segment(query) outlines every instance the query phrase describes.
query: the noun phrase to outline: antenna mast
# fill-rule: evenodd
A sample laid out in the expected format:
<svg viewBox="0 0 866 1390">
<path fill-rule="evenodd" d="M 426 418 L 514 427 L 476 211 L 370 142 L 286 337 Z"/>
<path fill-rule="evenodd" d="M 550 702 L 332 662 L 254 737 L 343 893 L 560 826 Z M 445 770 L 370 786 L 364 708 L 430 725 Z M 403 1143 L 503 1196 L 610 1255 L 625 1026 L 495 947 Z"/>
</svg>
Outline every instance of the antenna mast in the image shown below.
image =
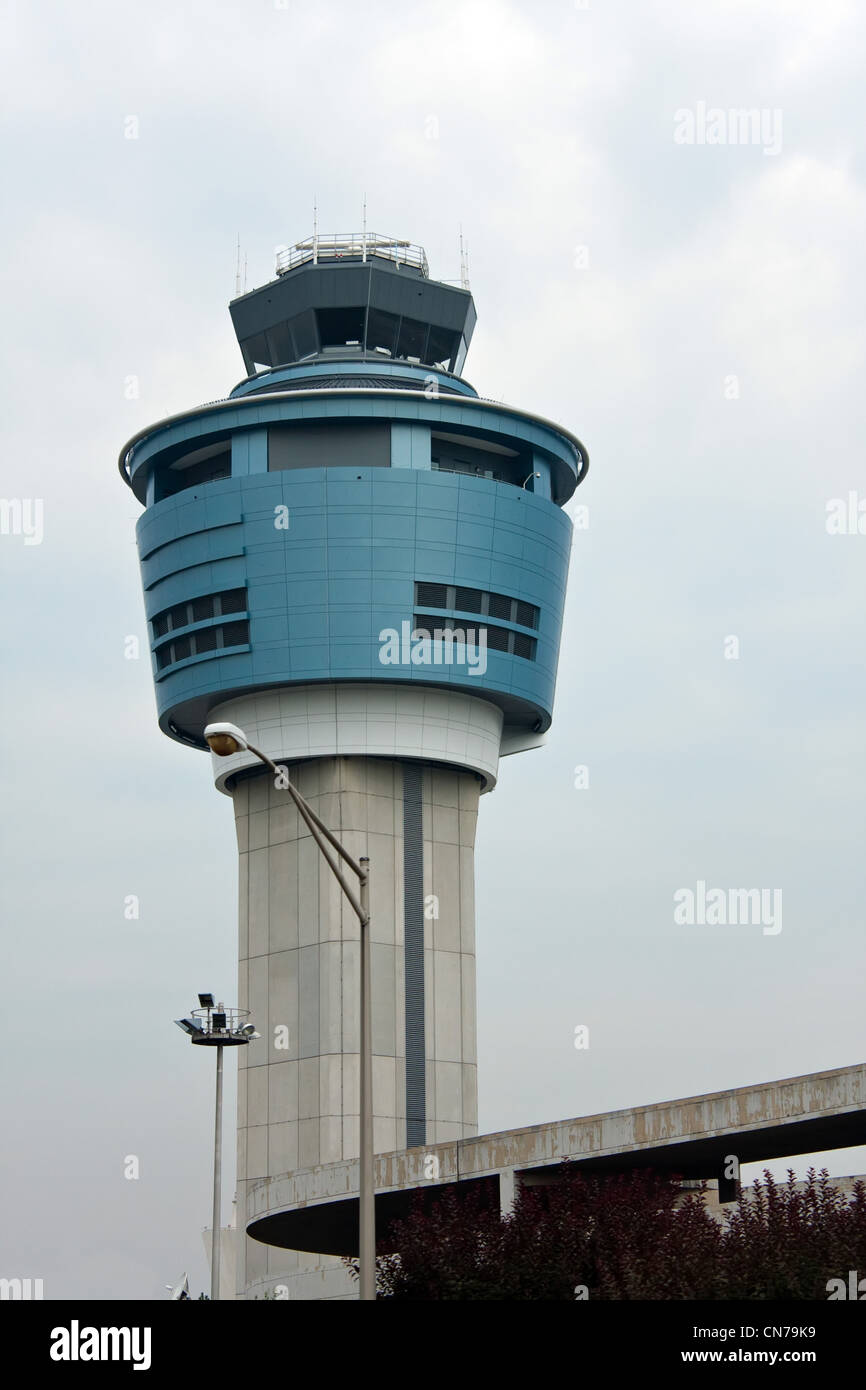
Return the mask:
<svg viewBox="0 0 866 1390">
<path fill-rule="evenodd" d="M 240 238 L 238 233 L 237 241 L 236 264 L 235 287 L 235 297 L 239 297 L 241 293 L 241 259 Z"/>
<path fill-rule="evenodd" d="M 470 289 L 468 265 L 468 243 L 464 243 L 462 228 L 462 224 L 460 224 L 459 231 L 460 273 L 460 279 L 461 287 L 466 290 Z"/>
<path fill-rule="evenodd" d="M 318 227 L 317 204 L 316 196 L 314 194 L 313 215 L 313 264 L 318 264 Z"/>
</svg>

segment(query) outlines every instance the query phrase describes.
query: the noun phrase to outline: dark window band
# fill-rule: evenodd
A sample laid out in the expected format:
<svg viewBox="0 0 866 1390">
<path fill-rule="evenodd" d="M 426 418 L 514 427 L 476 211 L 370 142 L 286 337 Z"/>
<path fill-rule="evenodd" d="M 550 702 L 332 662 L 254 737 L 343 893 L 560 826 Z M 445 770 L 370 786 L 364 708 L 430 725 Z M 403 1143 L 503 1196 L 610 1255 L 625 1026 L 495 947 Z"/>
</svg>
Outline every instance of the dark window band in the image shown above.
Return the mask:
<svg viewBox="0 0 866 1390">
<path fill-rule="evenodd" d="M 471 620 L 463 620 L 448 616 L 422 615 L 415 612 L 413 619 L 415 630 L 430 633 L 431 639 L 436 632 L 464 632 L 471 647 L 480 645 L 480 634 L 484 634 L 484 641 L 488 650 L 506 653 L 532 661 L 536 659 L 537 639 L 526 634 L 480 621 L 475 627 Z"/>
<path fill-rule="evenodd" d="M 422 768 L 407 762 L 403 768 L 404 948 L 407 1148 L 426 1144 L 426 1096 L 423 859 L 422 802 Z"/>
<path fill-rule="evenodd" d="M 162 641 L 155 649 L 157 671 L 162 672 L 172 665 L 195 656 L 216 655 L 223 649 L 249 645 L 249 621 L 245 618 L 223 623 L 215 623 L 216 619 L 247 613 L 247 595 L 245 589 L 239 588 L 192 599 L 163 610 L 153 616 L 151 624 L 154 639 L 158 641 L 176 632 L 183 632 L 171 641 Z"/>
<path fill-rule="evenodd" d="M 430 608 L 476 613 L 537 630 L 541 609 L 530 603 L 505 595 L 464 586 L 430 582 L 417 582 L 415 586 L 415 601 L 418 606 Z"/>
</svg>

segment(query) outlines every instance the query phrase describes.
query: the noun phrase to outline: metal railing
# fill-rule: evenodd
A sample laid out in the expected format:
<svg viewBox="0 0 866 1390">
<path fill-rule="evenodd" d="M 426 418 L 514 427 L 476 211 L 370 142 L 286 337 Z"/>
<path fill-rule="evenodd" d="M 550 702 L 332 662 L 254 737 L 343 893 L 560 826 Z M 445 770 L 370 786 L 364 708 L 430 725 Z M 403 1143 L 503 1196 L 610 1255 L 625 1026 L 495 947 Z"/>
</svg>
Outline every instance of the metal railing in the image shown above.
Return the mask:
<svg viewBox="0 0 866 1390">
<path fill-rule="evenodd" d="M 202 1033 L 215 1042 L 221 1038 L 237 1037 L 249 1022 L 250 1012 L 246 1010 L 226 1008 L 221 1005 L 215 1005 L 211 1008 L 203 1007 L 192 1010 L 190 1016 Z M 217 1027 L 214 1021 L 214 1014 L 225 1019 L 225 1026 Z"/>
<path fill-rule="evenodd" d="M 429 268 L 424 248 L 410 242 L 370 232 L 338 234 L 325 236 L 316 234 L 291 246 L 278 249 L 276 256 L 276 275 L 282 275 L 303 264 L 359 259 L 363 262 L 376 257 L 419 270 L 425 278 L 429 277 Z"/>
</svg>

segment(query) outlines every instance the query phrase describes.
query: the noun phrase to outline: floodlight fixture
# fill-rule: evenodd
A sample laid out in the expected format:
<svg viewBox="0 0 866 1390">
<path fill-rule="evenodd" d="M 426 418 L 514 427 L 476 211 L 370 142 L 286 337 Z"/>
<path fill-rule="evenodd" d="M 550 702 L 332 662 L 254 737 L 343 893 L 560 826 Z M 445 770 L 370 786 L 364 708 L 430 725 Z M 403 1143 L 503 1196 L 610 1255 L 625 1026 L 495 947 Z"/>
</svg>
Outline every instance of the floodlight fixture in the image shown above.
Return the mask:
<svg viewBox="0 0 866 1390">
<path fill-rule="evenodd" d="M 166 1289 L 170 1291 L 170 1301 L 182 1301 L 190 1299 L 188 1276 L 185 1272 L 180 1281 L 175 1285 L 165 1285 Z"/>
<path fill-rule="evenodd" d="M 248 748 L 248 740 L 245 734 L 238 726 L 228 722 L 218 722 L 207 725 L 204 730 L 204 737 L 212 752 L 218 756 L 229 756 L 244 751 Z"/>
</svg>

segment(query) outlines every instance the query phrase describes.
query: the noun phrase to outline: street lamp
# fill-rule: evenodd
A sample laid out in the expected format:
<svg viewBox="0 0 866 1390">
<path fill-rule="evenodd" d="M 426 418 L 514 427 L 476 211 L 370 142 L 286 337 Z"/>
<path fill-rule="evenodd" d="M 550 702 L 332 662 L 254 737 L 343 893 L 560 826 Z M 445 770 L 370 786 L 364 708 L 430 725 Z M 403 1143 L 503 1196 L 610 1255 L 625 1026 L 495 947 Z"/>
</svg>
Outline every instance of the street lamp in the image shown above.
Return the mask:
<svg viewBox="0 0 866 1390">
<path fill-rule="evenodd" d="M 216 1004 L 211 993 L 199 993 L 200 1008 L 191 1011 L 191 1016 L 174 1022 L 189 1035 L 194 1045 L 215 1047 L 217 1056 L 215 1122 L 213 1210 L 211 1263 L 211 1301 L 219 1300 L 220 1256 L 222 1113 L 223 1047 L 228 1046 L 242 1046 L 261 1036 L 249 1021 L 249 1011 L 226 1010 L 222 1003 Z"/>
<path fill-rule="evenodd" d="M 223 758 L 247 750 L 278 776 L 280 786 L 288 790 L 299 812 L 357 917 L 360 925 L 360 1018 L 361 1022 L 359 1107 L 360 1111 L 359 1182 L 359 1300 L 372 1301 L 376 1297 L 374 1162 L 372 1088 L 372 1043 L 370 985 L 371 965 L 370 960 L 369 859 L 362 855 L 357 863 L 288 779 L 287 769 L 278 767 L 269 757 L 251 744 L 243 731 L 233 723 L 219 722 L 208 725 L 204 731 L 204 737 L 214 754 Z M 358 891 L 356 896 L 329 850 L 329 844 L 358 878 Z"/>
</svg>

